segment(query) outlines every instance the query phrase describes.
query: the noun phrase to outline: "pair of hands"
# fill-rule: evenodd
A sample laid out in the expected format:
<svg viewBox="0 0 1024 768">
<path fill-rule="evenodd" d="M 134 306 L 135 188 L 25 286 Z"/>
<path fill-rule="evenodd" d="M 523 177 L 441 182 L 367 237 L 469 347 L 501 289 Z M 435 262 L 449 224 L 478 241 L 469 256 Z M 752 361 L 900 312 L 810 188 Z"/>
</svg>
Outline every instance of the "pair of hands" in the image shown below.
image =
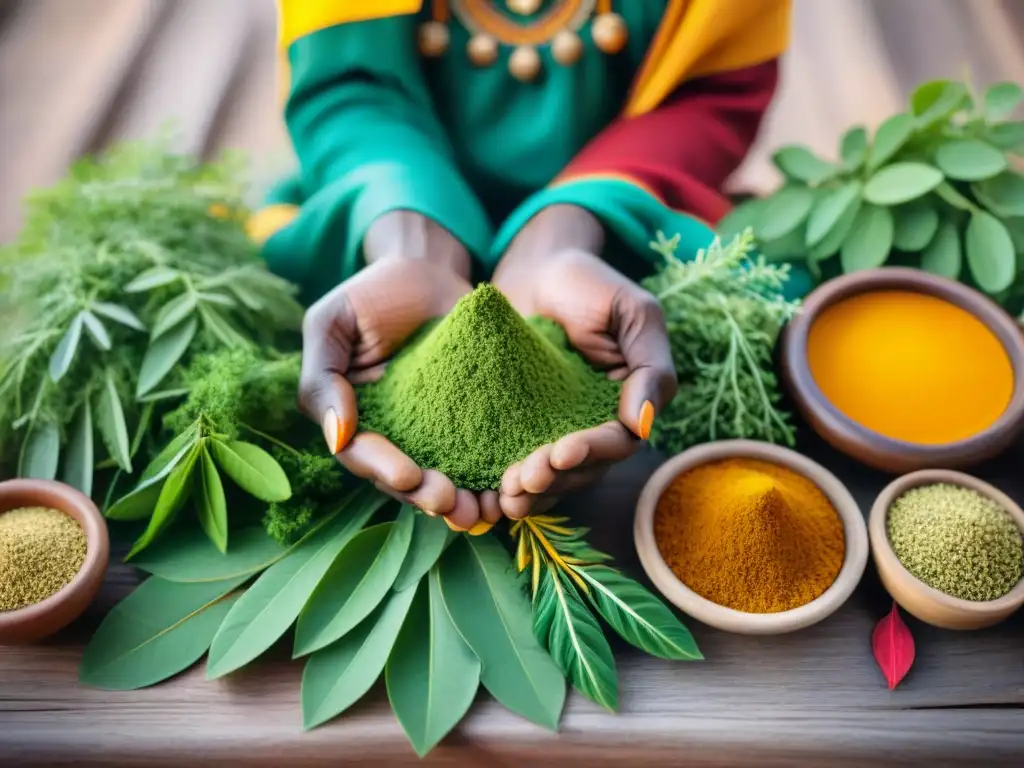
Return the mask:
<svg viewBox="0 0 1024 768">
<path fill-rule="evenodd" d="M 358 432 L 358 410 L 354 386 L 380 378 L 390 357 L 429 319 L 446 315 L 460 298 L 471 291 L 468 253 L 448 232 L 416 213 L 399 211 L 380 217 L 366 236 L 367 267 L 311 306 L 304 320 L 300 405 L 307 415 L 322 425 L 329 448 L 350 472 L 373 483 L 380 490 L 431 515 L 443 515 L 451 527 L 481 534 L 504 515 L 515 519 L 550 508 L 561 494 L 596 482 L 611 465 L 630 456 L 649 433 L 654 416 L 676 393 L 676 379 L 662 313 L 656 299 L 598 258 L 604 242 L 600 224 L 587 211 L 571 206 L 553 206 L 538 214 L 516 238 L 496 270 L 493 281 L 522 315 L 543 315 L 562 324 L 572 345 L 595 366 L 623 383 L 617 420 L 569 435 L 539 449 L 506 470 L 499 490 L 477 494 L 458 488 L 439 471 L 421 468 L 379 433 Z"/>
</svg>

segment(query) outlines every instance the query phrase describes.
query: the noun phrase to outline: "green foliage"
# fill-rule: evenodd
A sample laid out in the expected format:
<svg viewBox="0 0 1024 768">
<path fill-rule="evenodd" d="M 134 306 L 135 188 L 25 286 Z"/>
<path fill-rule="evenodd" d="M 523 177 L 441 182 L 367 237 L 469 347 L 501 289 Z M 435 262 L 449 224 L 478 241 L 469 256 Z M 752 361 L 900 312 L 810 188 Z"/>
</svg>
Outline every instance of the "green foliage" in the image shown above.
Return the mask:
<svg viewBox="0 0 1024 768">
<path fill-rule="evenodd" d="M 270 503 L 263 517 L 263 526 L 269 536 L 280 543 L 287 545 L 297 541 L 313 526 L 342 494 L 346 479 L 339 467 L 337 460 L 326 453 L 321 439 L 317 437 L 305 451 L 299 452 L 279 446 L 271 446 L 270 452 L 276 461 L 280 464 L 291 483 L 292 495 L 288 500 Z"/>
<path fill-rule="evenodd" d="M 807 147 L 783 147 L 773 157 L 786 182 L 769 199 L 744 202 L 719 225 L 725 239 L 753 226 L 760 250 L 771 259 L 806 261 L 815 275 L 857 271 L 895 262 L 917 264 L 927 271 L 965 281 L 989 294 L 1016 312 L 1024 306 L 1024 241 L 1012 237 L 1024 224 L 1024 177 L 1012 156 L 1024 154 L 1024 121 L 1009 120 L 1022 98 L 1022 88 L 1014 83 L 996 83 L 976 98 L 965 84 L 941 80 L 923 84 L 911 96 L 909 110 L 884 120 L 871 138 L 860 125 L 845 132 L 839 142 L 840 165 L 818 158 Z"/>
</svg>

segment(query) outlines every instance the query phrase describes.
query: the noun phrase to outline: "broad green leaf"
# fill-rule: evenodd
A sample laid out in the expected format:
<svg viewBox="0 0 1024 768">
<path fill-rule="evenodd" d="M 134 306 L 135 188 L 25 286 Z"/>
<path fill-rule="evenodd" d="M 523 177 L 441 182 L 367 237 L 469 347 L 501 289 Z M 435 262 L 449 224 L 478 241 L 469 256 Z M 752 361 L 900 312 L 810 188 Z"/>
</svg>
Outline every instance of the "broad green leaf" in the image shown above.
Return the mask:
<svg viewBox="0 0 1024 768">
<path fill-rule="evenodd" d="M 862 190 L 861 182 L 854 181 L 845 184 L 830 192 L 819 200 L 810 213 L 806 231 L 805 242 L 808 247 L 812 248 L 822 242 L 850 209 L 859 206 L 860 197 Z"/>
<path fill-rule="evenodd" d="M 973 211 L 977 207 L 948 182 L 944 182 L 936 187 L 935 192 L 940 198 L 950 205 L 961 210 L 968 211 Z"/>
<path fill-rule="evenodd" d="M 939 226 L 939 216 L 934 207 L 924 200 L 919 200 L 896 208 L 892 211 L 895 217 L 895 228 L 893 238 L 893 243 L 896 248 L 909 252 L 920 252 L 931 242 Z"/>
<path fill-rule="evenodd" d="M 456 534 L 440 519 L 430 517 L 422 513 L 414 512 L 409 508 L 414 521 L 411 542 L 408 549 L 408 553 L 395 580 L 393 588 L 397 591 L 403 590 L 417 583 L 435 564 L 450 541 L 454 539 Z"/>
<path fill-rule="evenodd" d="M 970 97 L 964 85 L 956 82 L 940 80 L 926 83 L 919 86 L 911 96 L 911 105 L 919 127 L 926 128 L 946 119 L 970 103 Z"/>
<path fill-rule="evenodd" d="M 275 563 L 299 544 L 287 549 L 266 534 L 262 526 L 256 525 L 232 531 L 230 545 L 225 553 L 220 552 L 203 531 L 193 526 L 181 526 L 162 538 L 132 562 L 135 567 L 169 581 L 192 583 L 219 581 L 231 578 L 249 577 L 261 572 Z"/>
<path fill-rule="evenodd" d="M 58 427 L 52 421 L 34 424 L 27 436 L 23 451 L 19 475 L 26 478 L 46 480 L 53 480 L 56 476 L 60 455 L 60 435 Z"/>
<path fill-rule="evenodd" d="M 971 186 L 979 200 L 1001 217 L 1024 216 L 1024 177 L 1011 171 L 1007 171 L 987 180 L 981 181 Z"/>
<path fill-rule="evenodd" d="M 987 127 L 984 138 L 987 142 L 1000 149 L 1024 153 L 1024 121 L 1013 121 Z"/>
<path fill-rule="evenodd" d="M 773 241 L 785 236 L 801 225 L 805 221 L 814 201 L 814 192 L 805 186 L 789 185 L 781 189 L 769 198 L 754 228 L 755 234 L 761 241 Z"/>
<path fill-rule="evenodd" d="M 455 627 L 444 603 L 438 571 L 435 567 L 419 588 L 387 663 L 385 675 L 389 700 L 396 717 L 417 754 L 422 758 L 446 736 L 465 715 L 472 703 L 479 686 L 481 669 L 480 662 Z"/>
<path fill-rule="evenodd" d="M 194 493 L 197 513 L 201 527 L 213 544 L 223 553 L 227 551 L 228 541 L 228 529 L 227 504 L 221 479 L 209 451 L 204 448 L 200 451 L 199 468 L 194 474 Z"/>
<path fill-rule="evenodd" d="M 246 665 L 272 646 L 291 626 L 336 557 L 357 534 L 372 516 L 389 499 L 368 485 L 352 493 L 341 504 L 339 514 L 321 527 L 307 534 L 290 552 L 263 572 L 227 616 L 212 645 L 206 676 L 210 679 L 221 677 Z"/>
<path fill-rule="evenodd" d="M 915 119 L 910 115 L 903 113 L 894 115 L 886 120 L 879 126 L 870 150 L 867 166 L 870 170 L 876 170 L 880 168 L 904 146 L 914 132 Z"/>
<path fill-rule="evenodd" d="M 993 122 L 1004 120 L 1011 115 L 1024 96 L 1021 86 L 1012 82 L 1002 82 L 991 85 L 984 93 L 985 116 L 988 121 Z"/>
<path fill-rule="evenodd" d="M 108 370 L 103 388 L 99 395 L 96 407 L 97 425 L 109 454 L 123 471 L 130 474 L 132 470 L 129 439 L 122 405 L 111 373 Z"/>
<path fill-rule="evenodd" d="M 145 292 L 158 287 L 166 286 L 180 279 L 180 273 L 167 267 L 158 266 L 141 273 L 124 288 L 125 293 L 136 293 Z"/>
<path fill-rule="evenodd" d="M 291 486 L 286 474 L 276 460 L 268 453 L 256 445 L 240 441 L 223 442 L 218 440 L 212 440 L 212 451 L 217 463 L 234 482 L 249 495 L 266 502 L 284 501 L 291 497 Z"/>
<path fill-rule="evenodd" d="M 533 627 L 539 641 L 546 646 L 553 660 L 576 688 L 588 698 L 612 712 L 616 711 L 618 704 L 618 685 L 613 653 L 597 621 L 572 584 L 566 581 L 551 565 L 541 578 L 539 591 L 534 606 Z"/>
<path fill-rule="evenodd" d="M 306 655 L 325 647 L 346 634 L 374 610 L 393 585 L 409 547 L 413 524 L 412 515 L 400 515 L 396 523 L 386 523 L 364 530 L 341 552 L 316 588 L 300 614 L 296 625 L 294 657 Z"/>
<path fill-rule="evenodd" d="M 805 252 L 805 234 L 806 228 L 802 225 L 780 238 L 770 241 L 759 241 L 759 252 L 767 261 L 772 262 L 795 260 L 799 260 Z"/>
<path fill-rule="evenodd" d="M 74 318 L 49 359 L 49 374 L 52 381 L 57 382 L 67 373 L 77 352 L 81 337 L 83 326 L 82 314 L 78 313 Z"/>
<path fill-rule="evenodd" d="M 143 482 L 157 475 L 173 460 L 180 455 L 183 448 L 195 442 L 198 438 L 198 425 L 194 424 L 174 437 L 146 467 L 141 476 L 140 481 Z"/>
<path fill-rule="evenodd" d="M 864 199 L 870 203 L 882 206 L 892 206 L 908 202 L 924 195 L 936 188 L 943 180 L 942 174 L 937 168 L 921 163 L 905 162 L 888 166 L 880 170 L 868 180 L 864 188 Z"/>
<path fill-rule="evenodd" d="M 741 234 L 748 228 L 752 229 L 761 216 L 767 201 L 763 199 L 751 199 L 741 203 L 734 208 L 719 221 L 715 231 L 724 241 L 728 241 Z"/>
<path fill-rule="evenodd" d="M 311 729 L 337 716 L 365 695 L 382 673 L 417 590 L 413 588 L 387 595 L 382 605 L 348 635 L 310 656 L 303 671 L 301 695 L 304 729 Z"/>
<path fill-rule="evenodd" d="M 856 126 L 847 130 L 843 135 L 840 142 L 840 154 L 844 169 L 849 172 L 856 171 L 864 164 L 868 150 L 868 138 L 866 129 L 862 126 Z"/>
<path fill-rule="evenodd" d="M 935 161 L 940 170 L 951 179 L 966 181 L 977 181 L 994 177 L 1007 169 L 1007 161 L 1003 152 L 983 142 L 972 139 L 950 141 L 942 144 L 936 152 Z"/>
<path fill-rule="evenodd" d="M 843 244 L 840 255 L 842 266 L 844 273 L 879 267 L 884 264 L 892 248 L 894 232 L 894 220 L 890 209 L 872 205 L 865 205 L 860 210 L 848 236 Z"/>
<path fill-rule="evenodd" d="M 217 305 L 222 307 L 231 308 L 235 308 L 239 305 L 233 298 L 225 294 L 216 292 L 200 292 L 197 296 L 197 300 L 201 303 Z"/>
<path fill-rule="evenodd" d="M 972 215 L 965 234 L 965 246 L 967 262 L 972 276 L 979 287 L 989 294 L 995 294 L 1007 288 L 1013 282 L 1016 266 L 1016 260 L 1013 243 L 1005 225 L 989 213 L 982 211 L 978 211 Z"/>
<path fill-rule="evenodd" d="M 201 305 L 199 309 L 200 315 L 207 330 L 217 338 L 220 343 L 229 348 L 242 348 L 251 346 L 250 340 L 237 329 L 230 320 L 226 317 L 215 307 L 207 307 Z"/>
<path fill-rule="evenodd" d="M 174 676 L 192 665 L 207 651 L 218 627 L 234 603 L 233 591 L 244 582 L 244 578 L 200 584 L 173 583 L 152 576 L 110 611 L 84 650 L 79 670 L 79 682 L 85 685 L 110 690 L 134 690 L 155 684 Z"/>
<path fill-rule="evenodd" d="M 140 368 L 136 393 L 139 396 L 145 395 L 156 387 L 166 376 L 182 357 L 194 338 L 198 328 L 197 318 L 192 317 L 150 342 Z"/>
<path fill-rule="evenodd" d="M 808 260 L 812 262 L 822 261 L 838 253 L 853 227 L 862 205 L 862 201 L 858 196 L 852 205 L 847 208 L 822 240 L 809 251 Z"/>
<path fill-rule="evenodd" d="M 89 311 L 84 311 L 80 315 L 85 329 L 97 347 L 103 351 L 109 351 L 111 348 L 111 340 L 108 332 L 106 328 L 96 315 Z"/>
<path fill-rule="evenodd" d="M 165 481 L 171 473 L 192 451 L 198 442 L 194 439 L 187 443 L 154 475 L 144 479 L 130 492 L 116 502 L 106 510 L 105 517 L 115 520 L 126 521 L 144 519 L 151 516 L 160 497 Z"/>
<path fill-rule="evenodd" d="M 481 680 L 485 688 L 507 708 L 540 725 L 556 731 L 566 694 L 565 678 L 532 632 L 532 607 L 512 566 L 509 555 L 493 536 L 473 537 L 464 536 L 457 539 L 446 551 L 439 564 L 443 598 L 454 624 L 482 664 Z"/>
<path fill-rule="evenodd" d="M 170 524 L 178 512 L 189 498 L 193 485 L 192 478 L 199 455 L 203 451 L 197 442 L 168 475 L 162 487 L 147 528 L 135 542 L 124 560 L 129 560 L 152 543 Z"/>
<path fill-rule="evenodd" d="M 93 302 L 90 309 L 95 313 L 129 328 L 140 331 L 145 331 L 145 326 L 137 316 L 129 309 L 120 305 L 102 302 Z"/>
<path fill-rule="evenodd" d="M 1009 233 L 1015 249 L 1018 254 L 1024 255 L 1024 217 L 1010 217 L 1003 221 Z"/>
<path fill-rule="evenodd" d="M 175 297 L 162 307 L 156 317 L 151 333 L 151 338 L 155 340 L 194 314 L 197 302 L 195 294 L 189 292 Z"/>
<path fill-rule="evenodd" d="M 668 608 L 639 584 L 613 569 L 603 566 L 577 568 L 577 572 L 590 586 L 590 599 L 605 621 L 627 642 L 653 656 L 671 660 L 701 660 L 703 657 L 690 633 Z"/>
<path fill-rule="evenodd" d="M 94 438 L 90 403 L 86 397 L 78 408 L 72 429 L 68 439 L 67 450 L 65 454 L 62 478 L 64 482 L 76 488 L 86 495 L 91 497 L 94 474 Z"/>
<path fill-rule="evenodd" d="M 812 184 L 818 184 L 831 178 L 838 174 L 840 168 L 817 157 L 806 147 L 795 145 L 789 145 L 781 148 L 774 153 L 772 157 L 773 162 L 785 175 L 791 179 Z"/>
<path fill-rule="evenodd" d="M 924 250 L 921 256 L 921 268 L 926 271 L 952 279 L 958 279 L 962 269 L 962 251 L 959 233 L 956 224 L 951 220 L 947 219 L 940 224 L 934 238 Z"/>
<path fill-rule="evenodd" d="M 258 296 L 237 281 L 233 281 L 226 286 L 236 298 L 251 311 L 258 312 L 264 309 L 264 305 Z"/>
</svg>

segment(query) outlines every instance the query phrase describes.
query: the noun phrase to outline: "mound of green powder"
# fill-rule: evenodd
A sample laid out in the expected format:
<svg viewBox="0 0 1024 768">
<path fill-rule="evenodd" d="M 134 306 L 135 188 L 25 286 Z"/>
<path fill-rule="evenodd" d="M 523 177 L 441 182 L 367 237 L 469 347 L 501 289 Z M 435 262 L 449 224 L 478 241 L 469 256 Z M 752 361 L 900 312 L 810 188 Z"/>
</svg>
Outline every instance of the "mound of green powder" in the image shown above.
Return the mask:
<svg viewBox="0 0 1024 768">
<path fill-rule="evenodd" d="M 994 600 L 1008 593 L 1021 579 L 1024 557 L 1021 532 L 1008 512 L 993 500 L 971 489 L 941 483 L 911 489 L 899 497 L 888 510 L 887 531 L 896 555 L 907 570 L 930 586 L 954 597 L 975 601 Z"/>
<path fill-rule="evenodd" d="M 457 487 L 473 490 L 496 489 L 505 470 L 539 447 L 572 432 L 615 419 L 620 385 L 596 370 L 570 349 L 563 330 L 549 319 L 523 319 L 494 286 L 485 283 L 461 299 L 448 316 L 423 331 L 390 363 L 383 378 L 360 391 L 360 428 L 385 435 L 423 468 L 437 469 L 449 477 Z"/>
</svg>

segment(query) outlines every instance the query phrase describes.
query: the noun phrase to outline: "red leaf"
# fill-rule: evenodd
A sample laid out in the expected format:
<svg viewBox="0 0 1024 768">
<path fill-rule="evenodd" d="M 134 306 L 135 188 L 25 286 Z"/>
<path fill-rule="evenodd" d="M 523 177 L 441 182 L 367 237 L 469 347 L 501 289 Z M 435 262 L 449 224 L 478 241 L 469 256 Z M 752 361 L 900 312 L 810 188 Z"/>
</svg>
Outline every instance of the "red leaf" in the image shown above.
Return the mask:
<svg viewBox="0 0 1024 768">
<path fill-rule="evenodd" d="M 880 620 L 872 633 L 872 643 L 874 656 L 887 681 L 890 690 L 894 690 L 910 670 L 915 658 L 915 646 L 913 638 L 908 628 L 901 618 L 895 601 L 891 612 Z"/>
</svg>

